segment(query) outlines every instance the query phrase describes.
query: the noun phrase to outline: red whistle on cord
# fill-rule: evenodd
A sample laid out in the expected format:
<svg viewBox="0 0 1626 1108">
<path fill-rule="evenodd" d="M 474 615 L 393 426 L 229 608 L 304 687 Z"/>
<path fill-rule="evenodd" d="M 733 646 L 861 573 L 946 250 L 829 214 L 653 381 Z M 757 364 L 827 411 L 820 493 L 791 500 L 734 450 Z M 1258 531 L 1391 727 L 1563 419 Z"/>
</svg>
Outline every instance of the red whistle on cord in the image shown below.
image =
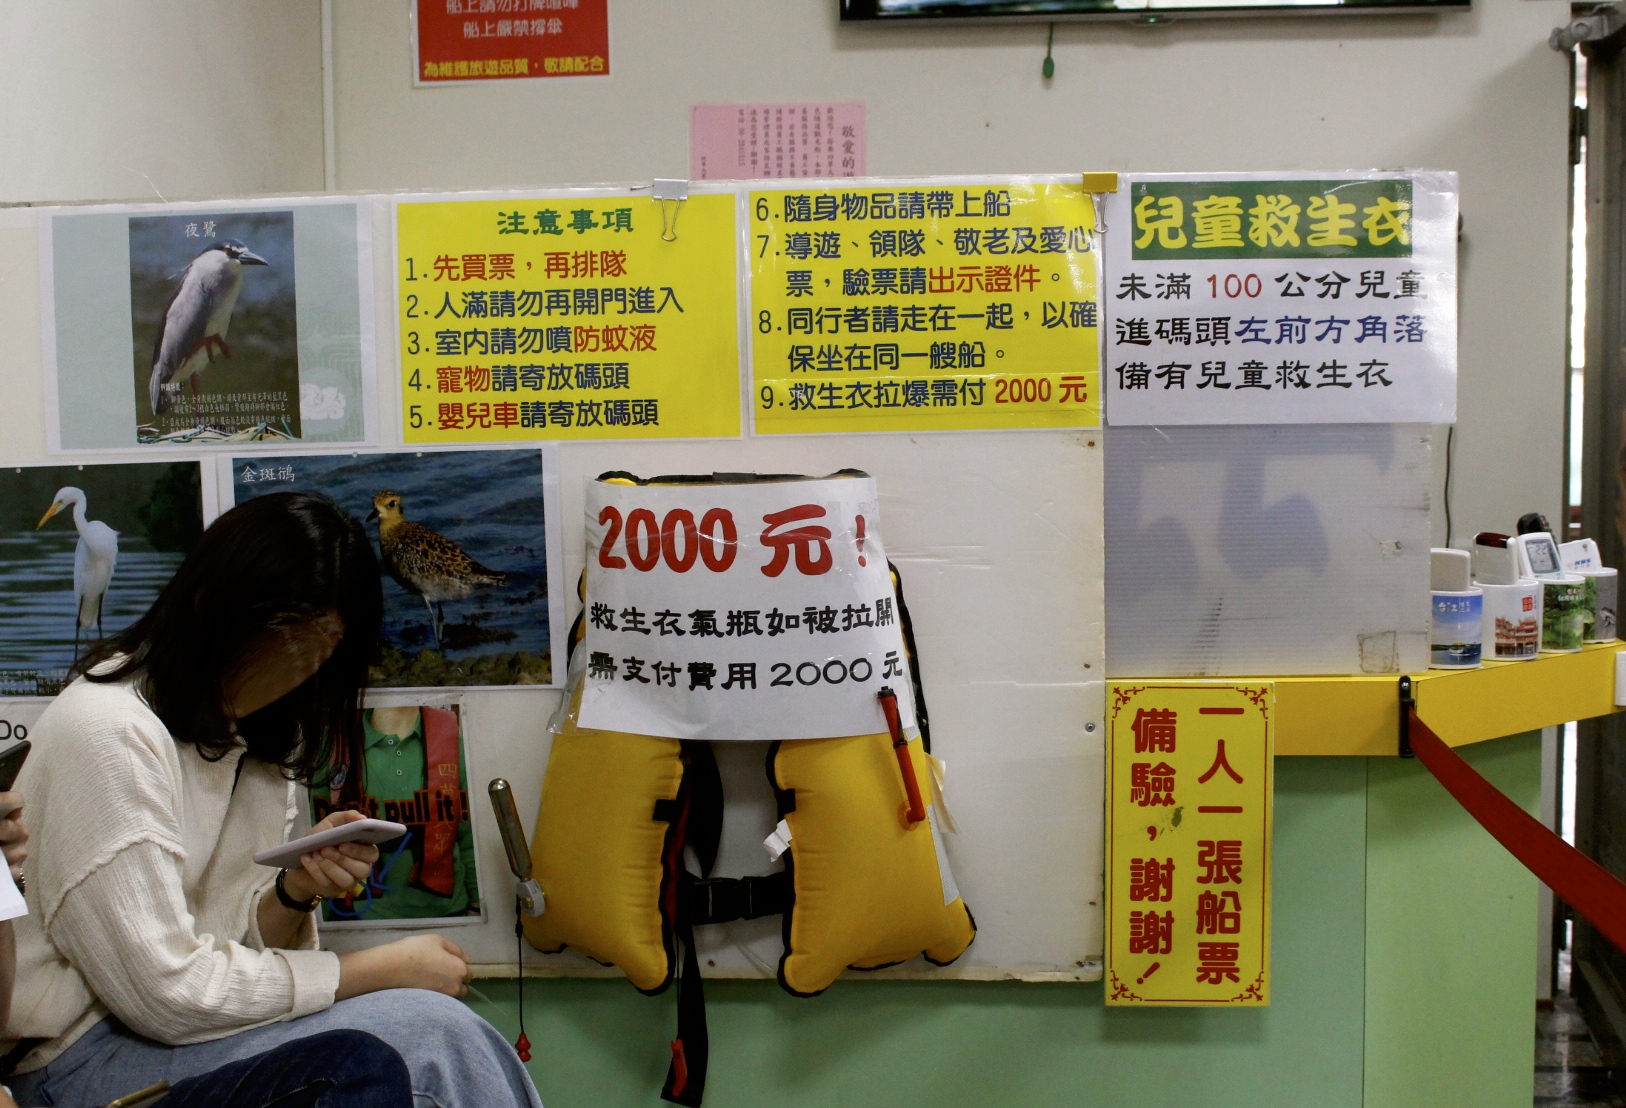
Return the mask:
<svg viewBox="0 0 1626 1108">
<path fill-rule="evenodd" d="M 898 708 L 896 695 L 890 687 L 883 687 L 877 694 L 887 721 L 907 797 L 907 803 L 903 814 L 907 823 L 912 826 L 926 819 L 926 812 L 907 741 L 904 737 Z"/>
</svg>

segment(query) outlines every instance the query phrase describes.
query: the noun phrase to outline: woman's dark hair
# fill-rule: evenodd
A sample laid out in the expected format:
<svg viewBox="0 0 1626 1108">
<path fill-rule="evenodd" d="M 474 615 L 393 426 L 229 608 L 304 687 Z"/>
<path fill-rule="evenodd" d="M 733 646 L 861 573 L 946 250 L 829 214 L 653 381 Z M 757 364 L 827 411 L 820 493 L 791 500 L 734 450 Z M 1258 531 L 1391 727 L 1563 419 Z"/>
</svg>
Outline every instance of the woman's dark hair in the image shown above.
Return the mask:
<svg viewBox="0 0 1626 1108">
<path fill-rule="evenodd" d="M 219 760 L 237 745 L 226 697 L 231 682 L 267 642 L 330 612 L 343 621 L 343 639 L 313 677 L 274 703 L 234 722 L 250 756 L 281 768 L 290 778 L 308 784 L 340 766 L 352 767 L 349 776 L 360 778 L 363 744 L 360 698 L 381 637 L 382 595 L 378 563 L 362 525 L 331 500 L 315 493 L 288 492 L 255 497 L 223 514 L 203 534 L 147 613 L 122 633 L 93 647 L 76 666 L 93 682 L 115 682 L 136 676 L 144 697 L 177 742 L 194 743 L 206 759 Z"/>
</svg>

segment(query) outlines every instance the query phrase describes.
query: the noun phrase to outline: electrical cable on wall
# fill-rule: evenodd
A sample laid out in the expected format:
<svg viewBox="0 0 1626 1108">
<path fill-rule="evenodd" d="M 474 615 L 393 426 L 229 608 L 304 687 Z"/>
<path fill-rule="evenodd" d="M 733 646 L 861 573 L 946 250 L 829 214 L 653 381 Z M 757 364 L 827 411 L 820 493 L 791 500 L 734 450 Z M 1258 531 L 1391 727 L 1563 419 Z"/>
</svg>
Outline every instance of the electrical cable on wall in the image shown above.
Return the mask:
<svg viewBox="0 0 1626 1108">
<path fill-rule="evenodd" d="M 1044 79 L 1048 80 L 1054 77 L 1055 65 L 1052 53 L 1055 23 L 1053 22 L 1049 24 L 1046 55 L 1042 65 L 1042 75 Z"/>
<path fill-rule="evenodd" d="M 515 922 L 519 1033 L 514 1045 L 521 1062 L 529 1062 L 531 1058 L 531 1045 L 525 1030 L 525 1012 L 523 994 L 524 972 L 524 940 L 523 921 L 526 907 L 523 898 L 516 896 L 516 922 Z"/>
<path fill-rule="evenodd" d="M 1450 548 L 1452 527 L 1451 514 L 1451 482 L 1452 450 L 1454 435 L 1454 425 L 1448 425 L 1447 437 L 1443 496 L 1445 520 L 1445 546 Z"/>
</svg>

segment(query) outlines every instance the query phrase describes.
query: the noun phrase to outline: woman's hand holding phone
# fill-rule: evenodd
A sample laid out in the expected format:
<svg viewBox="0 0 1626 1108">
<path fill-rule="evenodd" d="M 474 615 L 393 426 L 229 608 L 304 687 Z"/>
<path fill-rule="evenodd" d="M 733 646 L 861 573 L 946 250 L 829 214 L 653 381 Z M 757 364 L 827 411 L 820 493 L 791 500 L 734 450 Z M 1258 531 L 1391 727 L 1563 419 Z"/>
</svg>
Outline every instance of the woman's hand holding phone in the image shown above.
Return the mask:
<svg viewBox="0 0 1626 1108">
<path fill-rule="evenodd" d="M 288 869 L 283 886 L 293 900 L 307 901 L 319 897 L 339 897 L 352 892 L 357 885 L 365 880 L 380 854 L 377 845 L 354 842 L 325 847 L 301 856 L 299 869 Z M 329 830 L 365 818 L 360 812 L 346 810 L 332 813 L 315 825 L 308 834 Z"/>
</svg>

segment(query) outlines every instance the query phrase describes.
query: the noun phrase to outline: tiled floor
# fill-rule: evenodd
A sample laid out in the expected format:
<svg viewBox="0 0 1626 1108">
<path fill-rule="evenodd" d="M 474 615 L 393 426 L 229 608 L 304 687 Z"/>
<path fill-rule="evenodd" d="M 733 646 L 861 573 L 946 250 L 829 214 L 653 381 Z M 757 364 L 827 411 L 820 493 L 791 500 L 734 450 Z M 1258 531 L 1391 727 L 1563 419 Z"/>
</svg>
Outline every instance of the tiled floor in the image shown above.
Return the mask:
<svg viewBox="0 0 1626 1108">
<path fill-rule="evenodd" d="M 1559 982 L 1562 991 L 1551 1010 L 1537 1012 L 1534 1096 L 1535 1108 L 1626 1108 L 1626 1097 L 1617 1091 L 1609 1070 L 1601 1065 L 1598 1049 L 1575 1002 L 1568 995 L 1568 951 L 1560 953 Z"/>
<path fill-rule="evenodd" d="M 1601 1067 L 1597 1049 L 1575 1004 L 1568 996 L 1559 996 L 1552 1010 L 1538 1012 L 1535 1063 L 1534 1105 L 1538 1108 L 1626 1108 L 1626 1098 L 1613 1090 L 1608 1069 Z"/>
</svg>

